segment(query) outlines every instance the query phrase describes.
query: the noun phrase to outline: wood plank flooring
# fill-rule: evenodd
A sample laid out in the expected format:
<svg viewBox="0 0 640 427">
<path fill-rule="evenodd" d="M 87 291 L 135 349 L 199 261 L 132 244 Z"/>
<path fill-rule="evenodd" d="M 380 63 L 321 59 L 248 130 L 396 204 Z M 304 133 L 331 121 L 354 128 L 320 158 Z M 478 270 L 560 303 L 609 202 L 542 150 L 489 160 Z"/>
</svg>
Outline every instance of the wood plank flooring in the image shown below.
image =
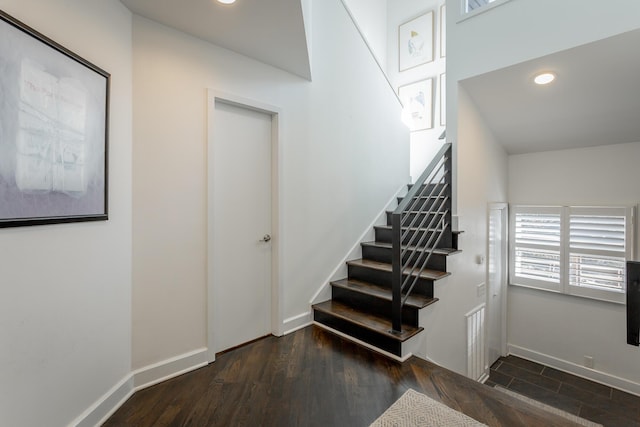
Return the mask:
<svg viewBox="0 0 640 427">
<path fill-rule="evenodd" d="M 368 426 L 409 388 L 419 391 L 490 426 L 576 426 L 570 422 L 520 401 L 506 394 L 415 357 L 401 364 L 362 348 L 316 327 L 308 327 L 284 337 L 268 337 L 220 355 L 215 362 L 205 367 L 138 392 L 123 405 L 103 426 L 109 427 L 182 426 Z"/>
</svg>

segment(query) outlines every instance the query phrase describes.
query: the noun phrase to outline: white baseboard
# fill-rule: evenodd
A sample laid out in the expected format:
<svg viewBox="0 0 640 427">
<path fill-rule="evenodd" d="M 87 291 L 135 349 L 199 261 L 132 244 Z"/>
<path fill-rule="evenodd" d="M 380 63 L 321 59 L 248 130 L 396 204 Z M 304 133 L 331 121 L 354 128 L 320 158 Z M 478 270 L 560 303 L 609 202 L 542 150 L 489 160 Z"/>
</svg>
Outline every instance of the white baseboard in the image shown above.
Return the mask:
<svg viewBox="0 0 640 427">
<path fill-rule="evenodd" d="M 311 312 L 306 312 L 290 318 L 285 319 L 283 323 L 284 335 L 287 335 L 312 324 L 312 316 Z"/>
<path fill-rule="evenodd" d="M 82 427 L 97 426 L 102 424 L 123 404 L 135 393 L 134 387 L 133 376 L 129 374 L 106 393 L 70 424 L 70 426 Z"/>
<path fill-rule="evenodd" d="M 159 362 L 137 370 L 128 375 L 111 389 L 74 421 L 69 425 L 79 427 L 100 426 L 136 392 L 143 389 L 202 367 L 207 365 L 207 349 L 203 348 Z"/>
<path fill-rule="evenodd" d="M 508 353 L 512 355 L 548 366 L 558 370 L 621 390 L 640 396 L 640 384 L 616 376 L 605 372 L 587 368 L 577 364 L 560 359 L 525 348 L 510 344 L 508 346 Z"/>
<path fill-rule="evenodd" d="M 100 426 L 136 392 L 162 382 L 208 365 L 207 348 L 202 348 L 135 370 L 119 382 L 83 413 L 72 422 L 69 426 L 81 427 Z M 307 312 L 284 320 L 285 335 L 312 324 L 311 313 Z"/>
<path fill-rule="evenodd" d="M 358 344 L 368 349 L 385 356 L 396 361 L 400 362 L 404 362 L 414 355 L 411 353 L 406 354 L 402 357 L 395 355 L 384 350 L 378 348 L 370 344 L 360 340 L 328 326 L 318 322 L 314 322 L 312 323 L 322 329 L 326 330 L 347 340 Z"/>
<path fill-rule="evenodd" d="M 132 373 L 134 379 L 135 391 L 138 391 L 175 377 L 202 367 L 208 365 L 207 353 L 207 349 L 203 348 L 162 361 L 137 370 Z"/>
</svg>

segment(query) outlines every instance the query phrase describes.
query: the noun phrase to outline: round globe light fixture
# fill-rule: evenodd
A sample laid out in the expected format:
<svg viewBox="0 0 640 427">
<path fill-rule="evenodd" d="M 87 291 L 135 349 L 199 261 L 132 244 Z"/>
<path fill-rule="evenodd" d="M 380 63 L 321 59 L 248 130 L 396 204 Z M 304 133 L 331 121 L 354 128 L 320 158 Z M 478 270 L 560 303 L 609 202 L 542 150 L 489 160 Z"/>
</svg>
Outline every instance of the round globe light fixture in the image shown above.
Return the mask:
<svg viewBox="0 0 640 427">
<path fill-rule="evenodd" d="M 216 0 L 220 3 L 225 4 L 231 4 L 235 3 L 236 0 Z"/>
<path fill-rule="evenodd" d="M 554 81 L 556 77 L 553 73 L 552 73 L 547 72 L 536 75 L 534 79 L 534 82 L 539 85 L 545 85 L 550 83 Z"/>
</svg>

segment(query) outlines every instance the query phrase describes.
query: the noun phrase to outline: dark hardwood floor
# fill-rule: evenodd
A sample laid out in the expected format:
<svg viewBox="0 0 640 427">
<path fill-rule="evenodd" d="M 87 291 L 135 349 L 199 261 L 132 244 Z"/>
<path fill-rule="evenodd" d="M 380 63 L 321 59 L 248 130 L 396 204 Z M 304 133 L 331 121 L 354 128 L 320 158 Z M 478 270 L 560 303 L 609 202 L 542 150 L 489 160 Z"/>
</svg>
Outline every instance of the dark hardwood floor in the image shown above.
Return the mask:
<svg viewBox="0 0 640 427">
<path fill-rule="evenodd" d="M 123 405 L 104 425 L 108 427 L 183 426 L 368 426 L 409 388 L 419 391 L 490 426 L 573 426 L 576 425 L 487 386 L 415 357 L 401 364 L 362 348 L 316 327 L 309 327 L 281 338 L 269 337 L 222 354 L 210 365 L 138 392 Z"/>
<path fill-rule="evenodd" d="M 640 397 L 597 383 L 530 361 L 513 356 L 509 356 L 499 359 L 491 368 L 490 377 L 486 385 L 499 385 L 538 401 L 581 417 L 611 427 L 623 426 L 628 427 L 640 427 Z"/>
</svg>

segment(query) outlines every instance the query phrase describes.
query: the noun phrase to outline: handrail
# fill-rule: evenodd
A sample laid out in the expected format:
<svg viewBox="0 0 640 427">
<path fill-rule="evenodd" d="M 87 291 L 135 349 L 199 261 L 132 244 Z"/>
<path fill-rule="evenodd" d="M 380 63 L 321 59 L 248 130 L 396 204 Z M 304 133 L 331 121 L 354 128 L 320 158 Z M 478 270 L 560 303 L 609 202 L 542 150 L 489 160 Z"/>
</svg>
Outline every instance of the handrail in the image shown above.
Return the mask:
<svg viewBox="0 0 640 427">
<path fill-rule="evenodd" d="M 402 308 L 422 275 L 435 250 L 447 233 L 451 231 L 451 143 L 445 143 L 391 215 L 392 235 L 392 332 L 400 334 L 402 321 Z"/>
<path fill-rule="evenodd" d="M 411 199 L 415 196 L 418 191 L 421 182 L 424 183 L 428 177 L 432 172 L 441 160 L 444 155 L 451 147 L 452 143 L 445 143 L 434 157 L 433 159 L 421 175 L 414 184 L 407 194 L 403 199 L 399 205 L 394 211 L 393 214 L 400 213 L 406 209 Z"/>
<path fill-rule="evenodd" d="M 395 97 L 402 107 L 402 102 L 399 96 L 389 78 L 383 66 L 378 59 L 374 52 L 365 35 L 347 4 L 345 0 L 340 0 L 343 6 L 355 27 L 359 33 L 366 46 L 378 67 Z"/>
</svg>

